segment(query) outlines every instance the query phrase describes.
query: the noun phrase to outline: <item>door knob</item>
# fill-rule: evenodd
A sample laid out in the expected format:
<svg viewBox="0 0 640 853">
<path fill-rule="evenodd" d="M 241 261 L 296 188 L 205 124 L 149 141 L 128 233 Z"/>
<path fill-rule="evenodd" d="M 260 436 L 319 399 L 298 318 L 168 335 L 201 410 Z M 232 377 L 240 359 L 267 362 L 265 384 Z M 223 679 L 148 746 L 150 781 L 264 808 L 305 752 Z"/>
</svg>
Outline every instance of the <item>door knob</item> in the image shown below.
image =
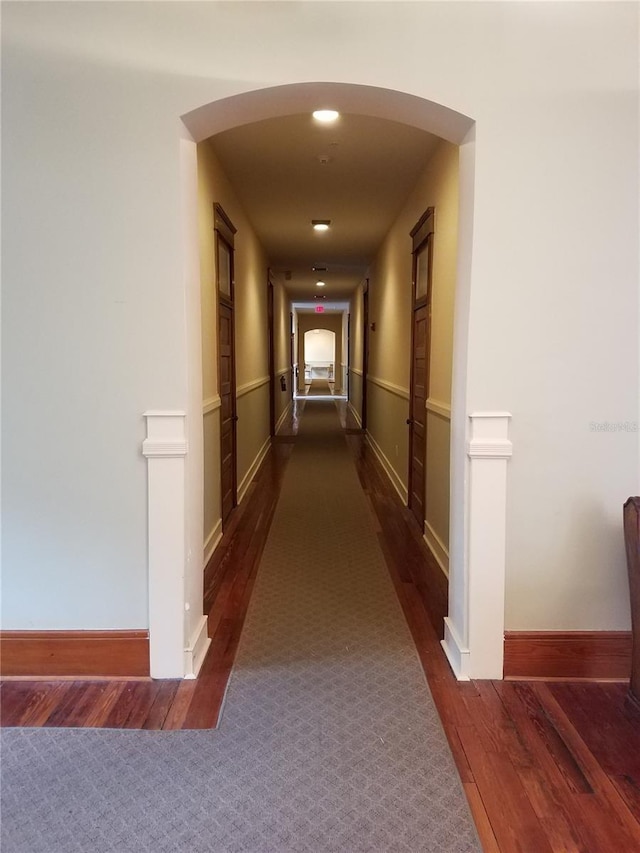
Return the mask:
<svg viewBox="0 0 640 853">
<path fill-rule="evenodd" d="M 411 425 L 413 422 L 414 421 L 410 418 L 408 418 L 407 417 L 406 422 L 407 425 Z"/>
</svg>

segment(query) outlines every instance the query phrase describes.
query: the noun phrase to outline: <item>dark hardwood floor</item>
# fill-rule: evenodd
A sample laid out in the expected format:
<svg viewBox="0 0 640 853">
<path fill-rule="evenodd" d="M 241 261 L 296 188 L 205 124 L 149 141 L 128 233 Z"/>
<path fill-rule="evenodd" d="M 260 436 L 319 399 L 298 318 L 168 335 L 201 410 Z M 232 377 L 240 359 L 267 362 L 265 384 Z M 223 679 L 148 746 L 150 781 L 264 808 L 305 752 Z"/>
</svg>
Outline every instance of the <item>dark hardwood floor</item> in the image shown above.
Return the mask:
<svg viewBox="0 0 640 853">
<path fill-rule="evenodd" d="M 627 698 L 627 686 L 622 683 L 482 681 L 462 683 L 455 681 L 440 645 L 447 604 L 447 581 L 428 551 L 413 517 L 403 506 L 361 434 L 342 408 L 343 425 L 377 524 L 379 540 L 445 729 L 485 851 L 507 853 L 556 853 L 633 853 L 640 850 L 640 709 Z M 0 687 L 1 722 L 6 726 L 80 726 L 157 729 L 208 728 L 216 724 L 258 566 L 296 430 L 295 419 L 277 439 L 242 505 L 237 510 L 205 574 L 205 599 L 212 645 L 197 681 L 4 681 Z"/>
</svg>

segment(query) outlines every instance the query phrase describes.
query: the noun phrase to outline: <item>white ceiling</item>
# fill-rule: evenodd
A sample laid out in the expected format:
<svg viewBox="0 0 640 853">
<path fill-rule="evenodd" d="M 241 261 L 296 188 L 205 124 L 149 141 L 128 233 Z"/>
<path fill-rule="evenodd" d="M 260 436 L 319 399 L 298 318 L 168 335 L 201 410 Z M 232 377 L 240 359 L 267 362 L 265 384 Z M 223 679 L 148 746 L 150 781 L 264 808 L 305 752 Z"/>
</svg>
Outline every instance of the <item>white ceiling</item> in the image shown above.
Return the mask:
<svg viewBox="0 0 640 853">
<path fill-rule="evenodd" d="M 227 131 L 211 138 L 210 142 L 267 252 L 272 270 L 290 274 L 285 283 L 292 299 L 309 301 L 321 292 L 327 301 L 346 298 L 362 280 L 367 267 L 425 165 L 437 141 L 436 137 L 416 128 L 395 122 L 356 114 L 345 114 L 333 125 L 320 125 L 307 113 L 257 122 Z M 325 233 L 313 232 L 311 219 L 331 219 L 331 229 Z M 321 290 L 314 285 L 319 275 L 311 270 L 315 265 L 328 268 L 320 275 L 327 285 Z"/>
</svg>

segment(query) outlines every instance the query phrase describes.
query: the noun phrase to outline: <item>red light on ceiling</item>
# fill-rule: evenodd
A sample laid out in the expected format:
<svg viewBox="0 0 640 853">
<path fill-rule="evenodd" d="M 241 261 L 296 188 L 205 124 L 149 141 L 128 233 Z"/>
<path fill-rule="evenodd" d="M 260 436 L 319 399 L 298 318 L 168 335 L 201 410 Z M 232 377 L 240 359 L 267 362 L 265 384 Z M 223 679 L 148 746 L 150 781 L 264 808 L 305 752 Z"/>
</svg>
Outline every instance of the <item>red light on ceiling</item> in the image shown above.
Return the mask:
<svg viewBox="0 0 640 853">
<path fill-rule="evenodd" d="M 320 304 L 315 306 L 315 313 L 323 313 L 325 309 L 323 305 Z"/>
</svg>

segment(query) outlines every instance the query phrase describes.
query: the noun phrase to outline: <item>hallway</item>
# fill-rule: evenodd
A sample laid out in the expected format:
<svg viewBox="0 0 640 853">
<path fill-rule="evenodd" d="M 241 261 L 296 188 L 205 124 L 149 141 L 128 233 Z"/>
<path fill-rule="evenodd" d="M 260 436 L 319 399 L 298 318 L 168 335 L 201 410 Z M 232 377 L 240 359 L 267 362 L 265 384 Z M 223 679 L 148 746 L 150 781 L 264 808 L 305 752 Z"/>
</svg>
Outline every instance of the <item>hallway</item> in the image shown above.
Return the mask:
<svg viewBox="0 0 640 853">
<path fill-rule="evenodd" d="M 358 469 L 361 484 L 373 510 L 378 538 L 447 736 L 485 851 L 518 851 L 633 851 L 640 845 L 640 713 L 627 702 L 623 684 L 515 682 L 455 682 L 439 644 L 446 601 L 444 577 L 430 557 L 407 509 L 402 506 L 358 429 L 347 418 L 345 404 L 338 404 L 346 437 Z M 216 725 L 258 568 L 305 406 L 318 406 L 318 401 L 298 402 L 291 421 L 276 440 L 245 501 L 239 507 L 207 578 L 207 601 L 212 647 L 197 681 L 28 682 L 7 680 L 2 686 L 2 725 L 26 727 L 76 727 L 126 729 L 206 729 Z M 292 638 L 291 651 L 295 659 L 297 648 Z M 383 846 L 362 849 L 396 849 Z"/>
</svg>

